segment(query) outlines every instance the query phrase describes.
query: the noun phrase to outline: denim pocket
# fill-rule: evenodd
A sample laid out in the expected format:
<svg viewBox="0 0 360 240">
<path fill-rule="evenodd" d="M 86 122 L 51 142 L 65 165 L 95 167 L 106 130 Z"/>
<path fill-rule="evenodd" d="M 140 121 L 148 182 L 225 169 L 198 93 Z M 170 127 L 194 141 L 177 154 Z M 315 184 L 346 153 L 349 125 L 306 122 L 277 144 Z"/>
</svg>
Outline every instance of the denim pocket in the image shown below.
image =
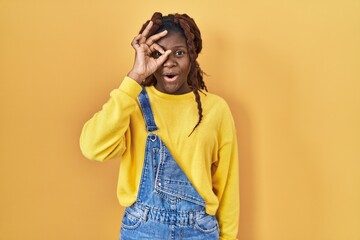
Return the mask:
<svg viewBox="0 0 360 240">
<path fill-rule="evenodd" d="M 139 227 L 142 221 L 141 215 L 133 210 L 131 209 L 126 209 L 125 213 L 122 220 L 122 226 L 124 229 L 133 230 Z"/>
<path fill-rule="evenodd" d="M 218 223 L 216 217 L 211 215 L 206 214 L 206 215 L 203 216 L 196 219 L 195 220 L 195 228 L 201 232 L 205 233 L 209 233 L 219 230 Z"/>
<path fill-rule="evenodd" d="M 205 202 L 193 186 L 188 178 L 184 172 L 180 167 L 171 154 L 165 144 L 160 150 L 160 160 L 157 171 L 155 181 L 155 188 L 156 192 L 160 194 L 164 198 L 169 201 L 173 204 L 182 200 L 185 200 L 196 204 L 205 207 Z"/>
</svg>

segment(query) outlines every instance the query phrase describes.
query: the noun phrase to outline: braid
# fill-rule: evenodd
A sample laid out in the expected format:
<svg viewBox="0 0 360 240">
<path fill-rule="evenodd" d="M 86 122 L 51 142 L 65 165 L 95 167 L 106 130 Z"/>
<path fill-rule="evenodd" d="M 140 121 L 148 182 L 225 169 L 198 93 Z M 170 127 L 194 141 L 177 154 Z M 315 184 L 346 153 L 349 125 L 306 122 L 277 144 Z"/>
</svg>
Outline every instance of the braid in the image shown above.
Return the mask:
<svg viewBox="0 0 360 240">
<path fill-rule="evenodd" d="M 197 104 L 199 119 L 195 126 L 189 135 L 190 136 L 199 125 L 202 120 L 203 116 L 203 111 L 199 92 L 205 94 L 202 90 L 208 91 L 204 81 L 203 80 L 203 72 L 200 67 L 197 61 L 198 54 L 202 51 L 202 40 L 200 31 L 196 24 L 194 20 L 186 14 L 170 14 L 167 16 L 163 16 L 161 13 L 157 12 L 152 15 L 151 21 L 154 23 L 151 29 L 150 28 L 149 36 L 153 35 L 166 29 L 170 32 L 181 32 L 184 36 L 186 40 L 187 46 L 189 53 L 190 62 L 191 66 L 190 71 L 188 77 L 188 83 L 191 87 L 194 94 Z M 148 86 L 156 84 L 156 80 L 154 76 L 150 75 L 142 84 L 143 85 Z M 140 33 L 144 31 L 150 20 L 149 20 L 141 27 Z M 166 26 L 163 24 L 166 23 Z"/>
<path fill-rule="evenodd" d="M 191 68 L 189 74 L 188 83 L 192 88 L 193 93 L 194 93 L 197 104 L 199 118 L 198 121 L 189 135 L 190 136 L 198 126 L 202 120 L 203 116 L 202 112 L 203 112 L 199 91 L 202 92 L 202 90 L 208 91 L 207 90 L 206 86 L 203 80 L 203 73 L 197 61 L 196 60 L 198 56 L 202 49 L 202 43 L 201 34 L 196 24 L 193 19 L 186 14 L 175 14 L 174 18 L 174 22 L 179 24 L 183 30 L 186 40 L 190 57 L 191 64 Z"/>
</svg>

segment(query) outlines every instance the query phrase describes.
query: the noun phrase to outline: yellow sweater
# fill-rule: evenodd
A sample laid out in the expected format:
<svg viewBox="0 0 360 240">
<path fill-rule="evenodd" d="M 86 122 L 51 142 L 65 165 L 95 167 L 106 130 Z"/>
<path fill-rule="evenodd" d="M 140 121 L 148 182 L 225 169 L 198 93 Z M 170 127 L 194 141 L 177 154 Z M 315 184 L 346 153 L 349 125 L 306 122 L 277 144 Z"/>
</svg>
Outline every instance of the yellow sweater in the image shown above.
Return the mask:
<svg viewBox="0 0 360 240">
<path fill-rule="evenodd" d="M 236 132 L 232 116 L 229 107 L 223 99 L 211 93 L 200 94 L 203 111 L 203 120 L 192 134 L 188 137 L 198 120 L 198 111 L 196 101 L 192 92 L 181 95 L 172 95 L 159 92 L 154 86 L 146 87 L 154 115 L 156 124 L 159 129 L 155 131 L 162 139 L 180 166 L 206 203 L 206 213 L 216 215 L 219 222 L 221 240 L 237 240 L 239 208 L 238 159 Z M 114 158 L 121 157 L 121 163 L 118 181 L 117 193 L 120 204 L 124 206 L 130 206 L 136 201 L 143 165 L 145 144 L 147 133 L 146 128 L 137 97 L 141 91 L 141 86 L 129 77 L 125 77 L 118 89 L 113 90 L 107 103 L 84 125 L 80 139 L 80 144 L 83 155 L 90 159 L 101 161 Z"/>
</svg>

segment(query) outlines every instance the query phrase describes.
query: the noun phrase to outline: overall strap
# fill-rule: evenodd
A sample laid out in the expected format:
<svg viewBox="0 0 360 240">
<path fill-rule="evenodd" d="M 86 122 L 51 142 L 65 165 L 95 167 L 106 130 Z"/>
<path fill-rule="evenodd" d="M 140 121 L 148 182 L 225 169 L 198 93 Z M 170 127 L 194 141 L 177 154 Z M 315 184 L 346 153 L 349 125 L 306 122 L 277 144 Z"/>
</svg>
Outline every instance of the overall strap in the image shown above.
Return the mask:
<svg viewBox="0 0 360 240">
<path fill-rule="evenodd" d="M 146 123 L 147 131 L 150 132 L 154 131 L 158 129 L 155 123 L 154 116 L 151 107 L 148 95 L 145 89 L 145 87 L 144 86 L 141 92 L 138 97 L 138 98 L 145 122 Z"/>
</svg>

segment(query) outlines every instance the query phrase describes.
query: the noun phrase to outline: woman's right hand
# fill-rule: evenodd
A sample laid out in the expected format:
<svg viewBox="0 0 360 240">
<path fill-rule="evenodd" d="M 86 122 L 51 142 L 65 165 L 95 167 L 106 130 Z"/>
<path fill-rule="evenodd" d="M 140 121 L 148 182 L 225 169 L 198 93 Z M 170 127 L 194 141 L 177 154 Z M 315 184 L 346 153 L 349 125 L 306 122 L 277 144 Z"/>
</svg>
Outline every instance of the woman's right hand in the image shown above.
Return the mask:
<svg viewBox="0 0 360 240">
<path fill-rule="evenodd" d="M 133 40 L 131 44 L 135 51 L 135 59 L 134 64 L 132 70 L 128 74 L 129 77 L 133 79 L 140 84 L 143 81 L 152 74 L 164 63 L 168 56 L 171 52 L 171 50 L 163 51 L 165 50 L 156 43 L 156 42 L 167 34 L 166 30 L 159 33 L 151 36 L 148 39 L 148 35 L 153 23 L 151 20 L 142 33 L 136 36 Z M 153 56 L 155 52 L 159 52 L 161 55 Z"/>
</svg>

